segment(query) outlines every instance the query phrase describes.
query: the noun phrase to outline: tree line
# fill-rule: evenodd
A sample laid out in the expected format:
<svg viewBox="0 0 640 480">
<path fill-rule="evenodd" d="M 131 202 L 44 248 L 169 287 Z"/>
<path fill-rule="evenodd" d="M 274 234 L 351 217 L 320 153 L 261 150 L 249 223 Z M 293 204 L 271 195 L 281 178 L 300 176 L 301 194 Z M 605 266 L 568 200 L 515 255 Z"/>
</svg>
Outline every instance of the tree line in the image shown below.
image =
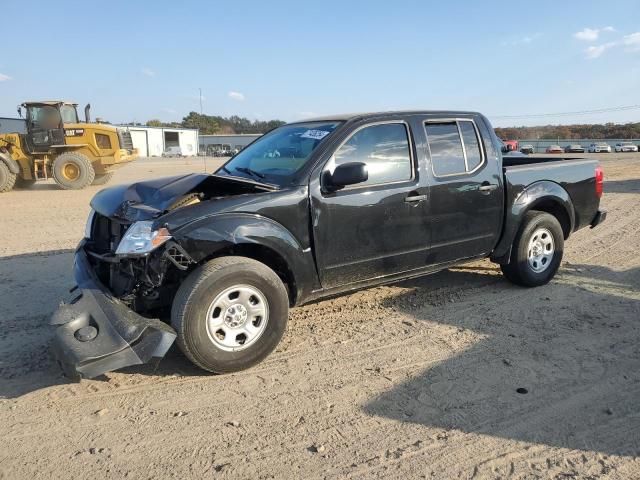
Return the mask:
<svg viewBox="0 0 640 480">
<path fill-rule="evenodd" d="M 255 120 L 250 120 L 247 118 L 234 115 L 229 117 L 215 116 L 202 114 L 192 111 L 180 121 L 182 122 L 163 122 L 157 119 L 152 119 L 146 122 L 146 126 L 157 127 L 182 128 L 189 128 L 198 129 L 201 134 L 247 134 L 264 133 L 270 130 L 286 123 L 280 120 L 271 120 L 267 121 Z"/>
<path fill-rule="evenodd" d="M 640 122 L 635 123 L 619 124 L 612 123 L 598 124 L 554 125 L 526 127 L 515 127 L 495 128 L 496 134 L 503 139 L 530 139 L 551 140 L 559 138 L 564 139 L 579 139 L 583 138 L 592 139 L 635 139 L 640 138 Z"/>
<path fill-rule="evenodd" d="M 503 127 L 495 128 L 496 134 L 503 139 L 530 139 L 551 140 L 559 138 L 566 139 L 609 139 L 640 138 L 640 122 L 620 124 L 611 123 L 595 124 L 553 125 L 525 127 Z M 287 122 L 279 120 L 253 120 L 235 115 L 228 117 L 202 114 L 192 111 L 179 122 L 163 122 L 157 119 L 152 119 L 146 122 L 147 126 L 155 127 L 186 128 L 199 129 L 200 134 L 247 134 L 264 133 Z"/>
</svg>

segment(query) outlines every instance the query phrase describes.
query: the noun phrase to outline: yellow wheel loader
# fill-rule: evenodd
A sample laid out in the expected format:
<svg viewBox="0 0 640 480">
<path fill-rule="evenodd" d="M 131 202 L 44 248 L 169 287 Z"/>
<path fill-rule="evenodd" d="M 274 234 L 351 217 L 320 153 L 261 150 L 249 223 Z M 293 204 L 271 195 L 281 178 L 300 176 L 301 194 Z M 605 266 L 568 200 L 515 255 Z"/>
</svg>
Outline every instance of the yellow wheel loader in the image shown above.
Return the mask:
<svg viewBox="0 0 640 480">
<path fill-rule="evenodd" d="M 108 182 L 116 168 L 137 158 L 138 152 L 133 146 L 130 132 L 125 128 L 119 128 L 106 124 L 90 122 L 89 113 L 90 105 L 85 106 L 85 122 L 78 121 L 77 104 L 63 101 L 37 101 L 24 103 L 17 109 L 21 117 L 23 107 L 26 111 L 26 133 L 0 133 L 0 193 L 10 191 L 14 186 L 28 187 L 38 181 L 52 178 L 62 189 L 82 189 L 89 185 L 101 185 Z"/>
</svg>

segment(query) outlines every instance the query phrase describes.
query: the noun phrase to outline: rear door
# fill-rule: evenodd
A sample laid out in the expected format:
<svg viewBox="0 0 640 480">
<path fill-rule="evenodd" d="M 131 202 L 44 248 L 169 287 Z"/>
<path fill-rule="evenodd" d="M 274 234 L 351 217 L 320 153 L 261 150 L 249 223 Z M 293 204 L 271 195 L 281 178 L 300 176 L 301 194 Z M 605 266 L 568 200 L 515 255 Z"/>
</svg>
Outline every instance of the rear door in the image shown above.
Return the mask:
<svg viewBox="0 0 640 480">
<path fill-rule="evenodd" d="M 323 288 L 335 287 L 418 268 L 424 264 L 429 244 L 428 201 L 428 190 L 420 177 L 412 131 L 408 122 L 402 118 L 365 123 L 354 128 L 313 174 L 310 185 L 311 208 L 316 259 Z M 362 162 L 368 165 L 369 179 L 364 183 L 350 186 L 334 192 L 325 191 L 321 181 L 326 172 L 332 172 L 337 165 L 349 162 Z"/>
<path fill-rule="evenodd" d="M 503 216 L 503 202 L 502 175 L 498 153 L 490 138 L 489 132 L 482 118 L 475 116 L 464 116 L 460 118 L 443 118 L 429 115 L 423 123 L 430 189 L 431 245 L 429 264 L 436 264 L 488 254 L 495 247 L 501 232 Z"/>
</svg>

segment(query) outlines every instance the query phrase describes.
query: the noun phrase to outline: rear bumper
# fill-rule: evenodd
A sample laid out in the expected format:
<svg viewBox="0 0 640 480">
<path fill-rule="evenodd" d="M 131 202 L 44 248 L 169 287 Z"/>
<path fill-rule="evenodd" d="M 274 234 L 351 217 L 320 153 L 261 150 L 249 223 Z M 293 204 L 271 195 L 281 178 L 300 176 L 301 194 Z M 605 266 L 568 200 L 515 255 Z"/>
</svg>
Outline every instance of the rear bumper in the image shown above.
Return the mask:
<svg viewBox="0 0 640 480">
<path fill-rule="evenodd" d="M 607 216 L 607 211 L 603 210 L 599 210 L 593 219 L 590 224 L 591 228 L 594 228 L 605 221 Z"/>
<path fill-rule="evenodd" d="M 76 252 L 74 264 L 74 275 L 78 286 L 72 291 L 76 297 L 69 303 L 62 304 L 52 316 L 50 323 L 57 326 L 51 349 L 54 356 L 66 375 L 71 379 L 90 378 L 127 366 L 146 363 L 164 356 L 176 338 L 176 333 L 171 327 L 157 319 L 150 319 L 140 316 L 110 294 L 97 278 L 93 271 L 81 244 Z"/>
</svg>

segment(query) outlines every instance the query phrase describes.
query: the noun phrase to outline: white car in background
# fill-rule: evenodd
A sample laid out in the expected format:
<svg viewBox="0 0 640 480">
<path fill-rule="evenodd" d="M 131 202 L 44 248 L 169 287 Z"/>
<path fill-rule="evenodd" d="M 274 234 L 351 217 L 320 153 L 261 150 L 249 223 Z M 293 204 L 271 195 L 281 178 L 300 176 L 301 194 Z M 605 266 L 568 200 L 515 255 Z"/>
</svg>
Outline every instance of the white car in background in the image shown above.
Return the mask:
<svg viewBox="0 0 640 480">
<path fill-rule="evenodd" d="M 617 143 L 615 146 L 615 152 L 636 152 L 638 151 L 638 147 L 634 144 L 631 142 L 620 142 L 622 143 Z"/>
<path fill-rule="evenodd" d="M 606 143 L 592 143 L 588 148 L 588 152 L 591 153 L 603 153 L 601 152 L 611 153 L 611 146 Z"/>
<path fill-rule="evenodd" d="M 162 157 L 181 157 L 184 155 L 180 146 L 168 146 L 162 154 Z"/>
</svg>

